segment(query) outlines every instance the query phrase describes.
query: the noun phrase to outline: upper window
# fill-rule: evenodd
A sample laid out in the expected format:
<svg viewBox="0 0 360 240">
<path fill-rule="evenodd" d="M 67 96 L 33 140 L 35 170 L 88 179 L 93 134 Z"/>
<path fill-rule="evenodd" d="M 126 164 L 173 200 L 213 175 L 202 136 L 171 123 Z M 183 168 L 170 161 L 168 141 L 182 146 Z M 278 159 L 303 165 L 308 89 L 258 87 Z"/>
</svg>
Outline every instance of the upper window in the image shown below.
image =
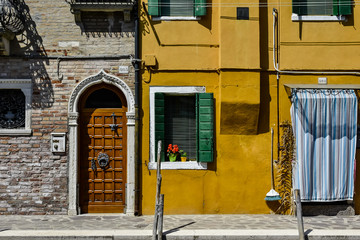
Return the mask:
<svg viewBox="0 0 360 240">
<path fill-rule="evenodd" d="M 292 20 L 296 21 L 297 20 L 301 21 L 302 20 L 307 21 L 305 20 L 314 21 L 340 21 L 345 20 L 345 15 L 351 15 L 352 9 L 352 4 L 350 0 L 310 0 L 306 1 L 300 0 L 293 0 L 293 13 Z"/>
<path fill-rule="evenodd" d="M 183 20 L 190 19 L 188 20 L 195 19 L 199 16 L 203 16 L 206 15 L 206 0 L 148 0 L 148 8 L 149 14 L 155 17 L 161 17 L 162 20 L 166 18 L 171 19 L 185 19 Z"/>
<path fill-rule="evenodd" d="M 160 139 L 162 142 L 162 149 L 160 157 L 163 169 L 206 169 L 208 162 L 213 162 L 213 93 L 203 93 L 204 88 L 192 87 L 152 87 L 150 90 L 150 121 L 151 155 L 149 167 L 151 169 L 156 168 L 156 155 L 155 157 L 157 143 Z M 171 158 L 167 151 L 170 145 L 172 146 L 177 145 L 179 150 L 183 153 L 186 153 L 186 158 L 181 159 L 181 154 L 177 153 Z"/>
<path fill-rule="evenodd" d="M 31 101 L 32 89 L 31 80 L 13 80 L 5 79 L 0 81 L 0 135 L 31 135 Z"/>
</svg>

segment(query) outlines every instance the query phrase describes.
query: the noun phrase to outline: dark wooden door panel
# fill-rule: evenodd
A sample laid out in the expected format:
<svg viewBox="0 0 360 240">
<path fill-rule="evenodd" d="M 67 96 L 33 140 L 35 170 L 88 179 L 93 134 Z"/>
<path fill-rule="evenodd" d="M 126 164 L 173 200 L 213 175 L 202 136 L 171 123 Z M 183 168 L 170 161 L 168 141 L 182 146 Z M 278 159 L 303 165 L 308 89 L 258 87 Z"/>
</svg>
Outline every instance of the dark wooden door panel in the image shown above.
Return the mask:
<svg viewBox="0 0 360 240">
<path fill-rule="evenodd" d="M 125 200 L 126 168 L 126 117 L 125 112 L 120 109 L 97 109 L 91 111 L 86 109 L 82 112 L 81 119 L 81 126 L 80 141 L 81 145 L 80 162 L 80 204 L 82 212 L 97 213 L 120 212 L 124 212 Z M 100 158 L 109 164 L 101 166 L 101 161 L 99 164 Z"/>
</svg>

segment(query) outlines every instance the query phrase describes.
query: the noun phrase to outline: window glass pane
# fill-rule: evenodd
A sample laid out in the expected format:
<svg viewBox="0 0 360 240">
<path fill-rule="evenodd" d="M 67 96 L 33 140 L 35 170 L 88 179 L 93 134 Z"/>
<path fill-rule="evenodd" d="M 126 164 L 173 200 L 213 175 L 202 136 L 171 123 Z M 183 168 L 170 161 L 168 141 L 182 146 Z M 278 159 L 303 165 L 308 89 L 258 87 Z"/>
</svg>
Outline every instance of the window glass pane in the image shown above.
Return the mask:
<svg viewBox="0 0 360 240">
<path fill-rule="evenodd" d="M 25 127 L 25 96 L 20 89 L 1 89 L 0 92 L 0 128 L 4 128 L 8 129 L 19 128 Z"/>
<path fill-rule="evenodd" d="M 161 15 L 164 16 L 194 16 L 194 0 L 162 0 L 161 3 Z"/>
<path fill-rule="evenodd" d="M 115 93 L 110 90 L 104 88 L 95 91 L 91 94 L 90 95 L 86 101 L 85 106 L 85 108 L 120 108 L 122 107 L 122 103 L 120 99 Z"/>
<path fill-rule="evenodd" d="M 300 13 L 303 15 L 333 15 L 333 0 L 308 0 L 306 1 L 301 1 L 300 4 Z"/>
<path fill-rule="evenodd" d="M 195 102 L 195 96 L 165 96 L 165 143 L 166 149 L 169 144 L 178 145 L 180 150 L 184 150 L 187 154 L 188 159 L 196 159 L 197 154 L 196 153 L 197 149 L 196 144 L 196 125 Z"/>
</svg>

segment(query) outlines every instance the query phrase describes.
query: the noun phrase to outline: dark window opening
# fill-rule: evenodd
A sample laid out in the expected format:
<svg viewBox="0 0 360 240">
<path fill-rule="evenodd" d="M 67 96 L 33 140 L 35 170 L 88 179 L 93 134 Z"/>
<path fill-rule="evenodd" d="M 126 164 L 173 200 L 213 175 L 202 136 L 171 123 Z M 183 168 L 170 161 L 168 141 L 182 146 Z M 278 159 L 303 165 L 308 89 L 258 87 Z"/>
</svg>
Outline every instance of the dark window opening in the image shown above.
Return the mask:
<svg viewBox="0 0 360 240">
<path fill-rule="evenodd" d="M 85 104 L 85 108 L 121 108 L 122 104 L 121 100 L 117 94 L 112 91 L 108 89 L 103 88 L 98 90 L 97 90 L 90 94 L 90 95 L 87 99 Z"/>
<path fill-rule="evenodd" d="M 1 89 L 0 92 L 0 128 L 11 129 L 17 128 L 21 128 L 25 127 L 25 96 L 20 89 Z"/>
<path fill-rule="evenodd" d="M 165 96 L 165 143 L 166 149 L 169 144 L 178 145 L 179 149 L 187 153 L 187 158 L 195 160 L 197 157 L 197 141 L 196 118 L 196 110 L 195 106 L 196 100 L 195 96 Z"/>
</svg>

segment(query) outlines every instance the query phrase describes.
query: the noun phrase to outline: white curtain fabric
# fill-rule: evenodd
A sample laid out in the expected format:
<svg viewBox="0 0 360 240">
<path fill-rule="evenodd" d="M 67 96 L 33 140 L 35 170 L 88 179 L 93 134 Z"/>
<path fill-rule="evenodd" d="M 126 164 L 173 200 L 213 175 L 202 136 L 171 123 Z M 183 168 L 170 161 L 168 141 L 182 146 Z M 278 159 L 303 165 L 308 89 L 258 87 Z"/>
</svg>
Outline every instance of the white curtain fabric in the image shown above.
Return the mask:
<svg viewBox="0 0 360 240">
<path fill-rule="evenodd" d="M 300 192 L 302 201 L 331 201 L 352 200 L 354 191 L 354 170 L 356 146 L 357 124 L 357 112 L 358 106 L 356 94 L 353 90 L 315 90 L 304 89 L 300 90 L 293 90 L 292 98 L 291 115 L 294 133 L 296 140 L 296 158 L 293 171 L 293 185 L 294 189 L 300 189 Z"/>
</svg>

